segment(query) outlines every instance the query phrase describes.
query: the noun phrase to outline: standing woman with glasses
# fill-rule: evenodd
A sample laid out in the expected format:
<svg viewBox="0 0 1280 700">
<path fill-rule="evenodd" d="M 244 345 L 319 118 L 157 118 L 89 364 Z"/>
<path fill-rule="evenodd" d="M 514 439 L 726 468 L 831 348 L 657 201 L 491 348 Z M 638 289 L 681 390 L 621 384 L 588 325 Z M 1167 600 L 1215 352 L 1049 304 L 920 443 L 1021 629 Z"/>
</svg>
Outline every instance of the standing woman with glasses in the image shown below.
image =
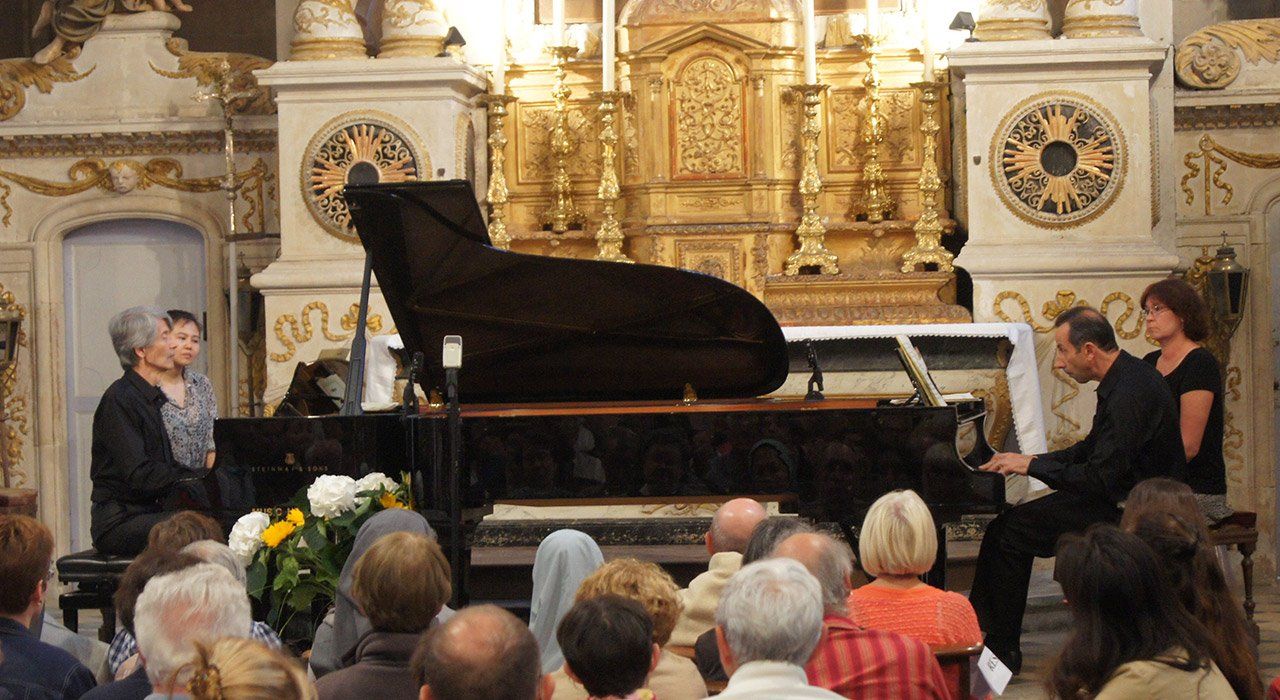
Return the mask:
<svg viewBox="0 0 1280 700">
<path fill-rule="evenodd" d="M 214 462 L 213 430 L 217 407 L 212 384 L 206 376 L 194 370 L 192 366 L 199 356 L 202 330 L 200 323 L 191 312 L 171 309 L 168 313 L 173 323 L 171 335 L 176 342 L 173 366 L 160 375 L 160 386 L 166 397 L 161 413 L 175 461 L 192 470 L 211 468 Z"/>
<path fill-rule="evenodd" d="M 1225 464 L 1223 457 L 1224 421 L 1224 396 L 1223 381 L 1217 359 L 1200 344 L 1211 333 L 1208 306 L 1194 288 L 1181 279 L 1169 278 L 1149 285 L 1140 297 L 1148 335 L 1160 345 L 1160 349 L 1144 356 L 1165 378 L 1178 406 L 1181 435 L 1187 461 L 1186 483 L 1191 487 L 1202 510 L 1210 522 L 1217 522 L 1233 514 L 1226 500 Z"/>
</svg>

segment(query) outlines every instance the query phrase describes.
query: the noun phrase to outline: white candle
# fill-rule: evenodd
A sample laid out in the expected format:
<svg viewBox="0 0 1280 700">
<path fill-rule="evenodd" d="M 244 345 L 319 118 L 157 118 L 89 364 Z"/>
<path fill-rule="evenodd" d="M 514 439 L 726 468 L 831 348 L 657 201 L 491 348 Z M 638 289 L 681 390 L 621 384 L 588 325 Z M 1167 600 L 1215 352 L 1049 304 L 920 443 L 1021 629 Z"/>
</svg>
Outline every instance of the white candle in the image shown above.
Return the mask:
<svg viewBox="0 0 1280 700">
<path fill-rule="evenodd" d="M 879 32 L 878 0 L 866 0 L 867 33 L 872 36 L 878 36 Z"/>
<path fill-rule="evenodd" d="M 565 43 L 565 0 L 553 0 L 552 10 L 553 22 L 553 35 L 556 46 L 563 46 Z"/>
<path fill-rule="evenodd" d="M 602 16 L 603 20 L 601 38 L 602 72 L 602 91 L 614 91 L 616 87 L 615 63 L 616 59 L 615 41 L 616 37 L 615 18 L 615 0 L 602 0 Z"/>
<path fill-rule="evenodd" d="M 929 0 L 918 0 L 918 6 L 921 19 L 922 42 L 921 49 L 923 60 L 923 78 L 925 82 L 934 82 L 934 57 L 929 26 L 930 11 Z"/>
<path fill-rule="evenodd" d="M 814 0 L 804 0 L 803 6 L 804 54 L 804 66 L 805 84 L 817 84 L 815 15 Z"/>
<path fill-rule="evenodd" d="M 498 35 L 498 47 L 493 71 L 494 83 L 492 91 L 496 94 L 505 94 L 506 44 L 507 40 L 506 23 L 506 15 L 507 11 L 506 0 L 499 0 Z"/>
</svg>

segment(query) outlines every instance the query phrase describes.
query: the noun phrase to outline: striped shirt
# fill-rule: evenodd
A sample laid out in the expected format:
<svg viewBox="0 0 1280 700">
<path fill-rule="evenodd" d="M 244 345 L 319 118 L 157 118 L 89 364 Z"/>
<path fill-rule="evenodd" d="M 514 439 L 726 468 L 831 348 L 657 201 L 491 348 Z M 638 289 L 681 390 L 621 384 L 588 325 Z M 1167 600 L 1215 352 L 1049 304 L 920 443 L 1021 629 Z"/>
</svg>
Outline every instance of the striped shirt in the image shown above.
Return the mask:
<svg viewBox="0 0 1280 700">
<path fill-rule="evenodd" d="M 826 615 L 823 624 L 823 636 L 804 669 L 812 685 L 831 690 L 845 697 L 872 700 L 948 700 L 950 696 L 941 668 L 931 650 L 921 642 L 895 633 L 877 630 L 861 629 L 847 616 Z"/>
</svg>

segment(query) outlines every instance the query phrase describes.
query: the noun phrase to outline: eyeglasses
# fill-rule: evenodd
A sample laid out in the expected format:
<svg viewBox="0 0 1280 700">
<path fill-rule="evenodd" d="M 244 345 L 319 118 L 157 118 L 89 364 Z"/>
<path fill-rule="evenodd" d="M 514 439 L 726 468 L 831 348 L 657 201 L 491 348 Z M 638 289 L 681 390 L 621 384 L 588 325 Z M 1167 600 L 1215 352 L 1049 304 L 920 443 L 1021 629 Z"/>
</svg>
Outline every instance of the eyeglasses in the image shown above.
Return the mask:
<svg viewBox="0 0 1280 700">
<path fill-rule="evenodd" d="M 1141 310 L 1139 315 L 1141 320 L 1153 316 L 1159 315 L 1169 310 L 1167 307 L 1157 304 L 1152 304 L 1152 305 Z"/>
</svg>

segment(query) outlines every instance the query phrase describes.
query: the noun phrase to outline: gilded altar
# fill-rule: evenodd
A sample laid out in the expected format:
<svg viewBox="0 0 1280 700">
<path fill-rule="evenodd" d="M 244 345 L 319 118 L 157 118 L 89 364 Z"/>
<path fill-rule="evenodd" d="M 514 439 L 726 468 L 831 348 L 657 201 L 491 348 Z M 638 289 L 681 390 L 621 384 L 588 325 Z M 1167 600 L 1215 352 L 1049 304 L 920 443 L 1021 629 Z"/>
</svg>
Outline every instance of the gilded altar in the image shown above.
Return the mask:
<svg viewBox="0 0 1280 700">
<path fill-rule="evenodd" d="M 696 270 L 736 283 L 762 298 L 783 324 L 828 324 L 968 321 L 968 313 L 954 303 L 954 276 L 949 269 L 902 272 L 904 255 L 917 243 L 913 225 L 921 214 L 920 180 L 927 148 L 920 91 L 921 55 L 916 49 L 885 47 L 877 52 L 878 161 L 891 207 L 883 221 L 868 222 L 866 179 L 869 51 L 856 37 L 828 30 L 828 46 L 819 49 L 819 82 L 824 88 L 812 127 L 806 125 L 805 99 L 795 87 L 802 82 L 802 27 L 797 4 L 746 0 L 727 4 L 692 0 L 637 0 L 626 5 L 619 18 L 618 69 L 620 96 L 615 123 L 620 191 L 618 206 L 626 253 L 632 260 Z M 587 258 L 595 255 L 603 211 L 596 192 L 601 181 L 600 56 L 576 55 L 565 63 L 562 81 L 551 63 L 516 64 L 509 71 L 510 117 L 502 121 L 507 151 L 500 161 L 507 188 L 505 219 L 512 249 L 522 252 Z M 804 207 L 800 184 L 805 164 L 802 128 L 817 134 L 816 164 L 821 183 L 815 213 L 825 228 L 825 248 L 837 257 L 836 274 L 819 274 L 817 267 L 786 275 L 786 261 L 797 249 L 797 230 Z M 548 220 L 559 167 L 568 174 L 576 218 L 564 232 Z M 935 121 L 933 154 L 949 152 L 948 118 Z M 557 128 L 556 89 L 568 89 L 564 128 Z M 944 197 L 939 201 L 942 228 L 951 230 Z M 942 85 L 939 114 L 949 114 L 948 95 Z M 948 170 L 934 159 L 945 183 Z"/>
</svg>

